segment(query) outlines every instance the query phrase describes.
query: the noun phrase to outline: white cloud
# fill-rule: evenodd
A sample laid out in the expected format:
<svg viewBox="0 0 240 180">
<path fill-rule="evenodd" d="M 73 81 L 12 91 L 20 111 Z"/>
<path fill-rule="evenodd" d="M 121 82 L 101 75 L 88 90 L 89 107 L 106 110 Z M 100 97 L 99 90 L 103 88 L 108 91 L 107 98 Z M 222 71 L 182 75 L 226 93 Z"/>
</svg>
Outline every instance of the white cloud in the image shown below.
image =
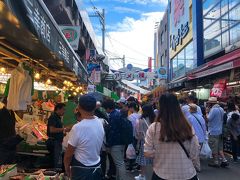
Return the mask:
<svg viewBox="0 0 240 180">
<path fill-rule="evenodd" d="M 114 7 L 114 10 L 118 11 L 120 13 L 138 13 L 139 14 L 143 12 L 141 11 L 136 9 L 124 7 L 116 6 L 118 7 Z"/>
<path fill-rule="evenodd" d="M 109 37 L 106 37 L 106 47 L 107 51 L 110 51 L 110 57 L 115 55 L 121 57 L 124 55 L 126 56 L 126 64 L 131 63 L 136 66 L 143 68 L 147 68 L 148 57 L 153 57 L 154 39 L 154 30 L 155 22 L 159 22 L 163 16 L 164 12 L 153 12 L 151 13 L 147 13 L 143 14 L 141 18 L 137 20 L 130 17 L 126 17 L 122 22 L 117 24 L 111 28 L 113 31 L 109 32 Z M 117 69 L 121 68 L 119 63 L 119 66 L 115 65 L 119 62 L 110 62 L 111 66 Z"/>
<path fill-rule="evenodd" d="M 164 4 L 165 6 L 168 2 L 168 0 L 114 0 L 117 1 L 124 3 L 140 4 L 144 4 L 145 5 L 153 3 Z"/>
</svg>

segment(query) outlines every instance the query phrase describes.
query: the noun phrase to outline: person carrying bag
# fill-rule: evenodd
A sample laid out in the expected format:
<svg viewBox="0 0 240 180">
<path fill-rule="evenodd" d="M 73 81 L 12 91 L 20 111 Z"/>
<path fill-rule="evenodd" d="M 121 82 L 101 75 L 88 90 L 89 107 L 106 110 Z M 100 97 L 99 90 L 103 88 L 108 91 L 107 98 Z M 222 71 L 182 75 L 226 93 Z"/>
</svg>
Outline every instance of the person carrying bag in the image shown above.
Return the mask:
<svg viewBox="0 0 240 180">
<path fill-rule="evenodd" d="M 160 108 L 159 114 L 154 123 L 151 124 L 148 129 L 146 134 L 144 148 L 144 153 L 145 157 L 153 157 L 153 173 L 152 180 L 157 180 L 161 179 L 166 180 L 196 180 L 198 179 L 196 170 L 200 170 L 199 149 L 199 145 L 198 140 L 192 128 L 186 119 L 182 112 L 178 101 L 176 96 L 170 93 L 166 93 L 161 96 L 159 100 Z"/>
</svg>

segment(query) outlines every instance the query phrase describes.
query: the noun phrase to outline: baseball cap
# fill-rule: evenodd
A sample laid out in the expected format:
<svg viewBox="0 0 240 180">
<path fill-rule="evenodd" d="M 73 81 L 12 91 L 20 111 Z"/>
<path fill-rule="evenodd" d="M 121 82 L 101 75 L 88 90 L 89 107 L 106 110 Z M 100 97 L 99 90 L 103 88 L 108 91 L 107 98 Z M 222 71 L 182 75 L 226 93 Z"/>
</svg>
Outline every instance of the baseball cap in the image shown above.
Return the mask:
<svg viewBox="0 0 240 180">
<path fill-rule="evenodd" d="M 79 100 L 79 106 L 84 110 L 88 112 L 91 112 L 95 110 L 96 106 L 96 98 L 91 95 L 84 95 L 80 97 Z"/>
</svg>

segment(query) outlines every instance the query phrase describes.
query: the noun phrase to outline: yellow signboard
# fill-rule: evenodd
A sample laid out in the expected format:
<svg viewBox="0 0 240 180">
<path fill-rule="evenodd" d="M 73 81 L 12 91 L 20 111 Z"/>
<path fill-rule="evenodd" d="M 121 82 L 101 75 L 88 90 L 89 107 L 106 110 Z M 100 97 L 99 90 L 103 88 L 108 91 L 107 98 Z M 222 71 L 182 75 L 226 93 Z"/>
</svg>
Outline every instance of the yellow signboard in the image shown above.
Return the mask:
<svg viewBox="0 0 240 180">
<path fill-rule="evenodd" d="M 193 38 L 192 29 L 192 0 L 171 0 L 170 21 L 170 46 L 169 50 L 170 58 L 171 59 L 177 55 L 192 39 Z"/>
</svg>

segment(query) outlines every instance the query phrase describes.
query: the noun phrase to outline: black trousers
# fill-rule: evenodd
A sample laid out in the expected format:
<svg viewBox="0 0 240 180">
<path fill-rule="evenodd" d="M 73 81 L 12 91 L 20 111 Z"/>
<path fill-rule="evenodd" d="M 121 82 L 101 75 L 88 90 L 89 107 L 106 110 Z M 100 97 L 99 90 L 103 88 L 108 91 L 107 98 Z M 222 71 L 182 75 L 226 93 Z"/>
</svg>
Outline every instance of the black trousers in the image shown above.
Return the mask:
<svg viewBox="0 0 240 180">
<path fill-rule="evenodd" d="M 236 160 L 237 160 L 237 156 L 240 155 L 239 153 L 240 151 L 240 136 L 237 137 L 237 140 L 234 139 L 232 135 L 231 134 L 232 142 L 232 147 L 233 159 Z"/>
<path fill-rule="evenodd" d="M 164 179 L 163 179 L 159 177 L 154 173 L 156 172 L 153 172 L 152 180 L 166 180 Z M 188 180 L 198 180 L 197 174 L 196 176 L 195 176 L 192 178 Z"/>
<path fill-rule="evenodd" d="M 71 180 L 101 180 L 102 178 L 102 173 L 100 165 L 100 162 L 97 164 L 93 166 L 86 166 L 80 162 L 78 161 L 73 157 L 71 165 Z"/>
</svg>

